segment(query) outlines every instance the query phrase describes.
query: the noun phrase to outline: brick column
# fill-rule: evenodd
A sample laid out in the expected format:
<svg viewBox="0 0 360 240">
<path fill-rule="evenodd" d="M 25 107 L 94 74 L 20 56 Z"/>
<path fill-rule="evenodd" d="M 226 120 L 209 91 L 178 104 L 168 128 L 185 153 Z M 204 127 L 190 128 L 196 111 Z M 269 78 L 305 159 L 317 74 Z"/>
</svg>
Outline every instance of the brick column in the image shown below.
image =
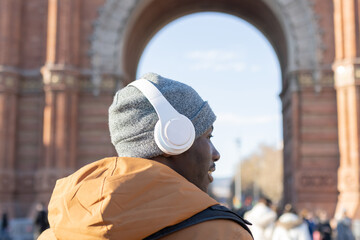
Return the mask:
<svg viewBox="0 0 360 240">
<path fill-rule="evenodd" d="M 67 69 L 57 68 L 43 68 L 45 99 L 43 136 L 44 154 L 44 159 L 36 178 L 36 183 L 37 189 L 40 194 L 39 198 L 43 200 L 49 200 L 47 198 L 51 192 L 57 179 L 73 172 L 76 166 L 76 159 L 77 125 L 78 85 L 77 73 Z"/>
<path fill-rule="evenodd" d="M 57 179 L 73 172 L 76 166 L 75 157 L 76 159 L 77 118 L 79 74 L 78 72 L 79 58 L 79 40 L 80 0 L 49 0 L 48 5 L 48 21 L 47 52 L 46 63 L 42 70 L 45 95 L 44 120 L 43 136 L 44 154 L 44 159 L 36 177 L 38 196 L 39 201 L 47 202 Z"/>
<path fill-rule="evenodd" d="M 281 96 L 283 104 L 284 140 L 284 199 L 285 203 L 292 203 L 298 209 L 306 208 L 310 210 L 320 209 L 325 210 L 331 215 L 334 213 L 337 199 L 337 190 L 336 188 L 337 176 L 336 172 L 338 165 L 337 120 L 336 115 L 336 99 L 335 92 L 333 88 L 333 73 L 330 71 L 322 71 L 322 77 L 316 82 L 314 81 L 313 72 L 303 71 L 295 72 L 288 78 L 289 86 L 285 88 Z M 321 87 L 319 92 L 315 90 L 316 83 Z"/>
<path fill-rule="evenodd" d="M 339 157 L 337 127 L 337 117 L 336 94 L 333 86 L 334 82 L 333 71 L 324 69 L 321 73 L 320 77 L 316 82 L 315 77 L 317 73 L 305 71 L 299 72 L 297 75 L 298 83 L 300 88 L 298 102 L 299 109 L 298 116 L 299 116 L 298 123 L 299 128 L 298 135 L 298 162 L 294 167 L 296 171 L 295 176 L 295 185 L 297 196 L 297 209 L 306 208 L 313 211 L 317 209 L 325 210 L 330 217 L 334 214 L 336 206 L 338 192 L 336 187 L 338 162 Z"/>
<path fill-rule="evenodd" d="M 360 21 L 358 7 L 359 2 L 354 0 L 345 1 L 343 0 L 334 0 L 334 20 L 336 59 L 333 65 L 335 76 L 335 86 L 337 94 L 339 143 L 340 149 L 340 166 L 338 170 L 339 177 L 338 182 L 339 198 L 336 213 L 338 216 L 345 208 L 351 217 L 360 219 L 360 161 L 359 142 L 360 134 L 359 130 L 360 118 L 360 107 L 359 102 L 360 94 L 359 90 L 360 82 L 360 34 L 358 30 Z"/>
<path fill-rule="evenodd" d="M 283 124 L 284 150 L 283 156 L 284 166 L 284 203 L 290 203 L 294 204 L 297 202 L 297 198 L 295 186 L 295 180 L 294 175 L 299 158 L 299 92 L 300 90 L 298 84 L 296 76 L 291 76 L 287 82 L 286 86 L 284 86 L 283 91 L 280 95 L 282 102 Z"/>
<path fill-rule="evenodd" d="M 14 169 L 15 163 L 15 156 L 16 120 L 17 93 L 18 87 L 18 77 L 16 73 L 8 72 L 0 70 L 0 203 L 0 212 L 6 211 L 12 216 L 12 210 L 13 196 L 15 188 L 15 173 Z"/>
<path fill-rule="evenodd" d="M 7 212 L 12 217 L 13 215 L 15 183 L 15 154 L 16 148 L 15 144 L 16 138 L 16 125 L 17 95 L 19 80 L 18 72 L 20 43 L 21 4 L 21 0 L 0 0 L 0 204 L 0 213 Z"/>
<path fill-rule="evenodd" d="M 337 210 L 337 215 L 340 215 L 345 208 L 350 215 L 351 216 L 358 219 L 360 218 L 360 158 L 359 160 L 360 152 L 359 144 L 360 130 L 360 58 L 357 63 L 345 61 L 334 64 L 334 69 L 336 73 L 335 78 L 336 82 L 335 85 L 337 93 L 338 115 L 339 136 L 340 158 L 340 166 L 338 170 L 339 179 L 338 184 L 339 196 Z"/>
</svg>

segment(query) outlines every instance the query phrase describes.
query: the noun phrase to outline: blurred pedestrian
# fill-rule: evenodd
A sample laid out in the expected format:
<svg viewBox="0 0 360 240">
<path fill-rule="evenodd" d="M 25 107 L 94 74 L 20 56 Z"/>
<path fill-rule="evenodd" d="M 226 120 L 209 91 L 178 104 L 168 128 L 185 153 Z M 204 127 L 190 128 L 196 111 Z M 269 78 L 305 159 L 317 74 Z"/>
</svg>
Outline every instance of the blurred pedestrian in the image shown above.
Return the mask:
<svg viewBox="0 0 360 240">
<path fill-rule="evenodd" d="M 241 208 L 236 211 L 236 213 L 240 215 L 242 217 L 244 217 L 245 213 L 252 209 L 253 205 L 252 207 L 252 198 L 251 196 L 247 196 L 245 199 L 244 204 Z"/>
<path fill-rule="evenodd" d="M 304 208 L 300 211 L 300 215 L 303 219 L 307 225 L 308 227 L 311 239 L 313 239 L 313 233 L 316 227 L 316 224 L 313 218 L 313 213 L 308 211 L 308 210 Z"/>
<path fill-rule="evenodd" d="M 353 234 L 351 229 L 352 227 L 352 223 L 351 219 L 347 216 L 346 210 L 344 210 L 342 214 L 342 216 L 340 220 L 338 221 L 336 229 L 337 231 L 337 239 L 340 240 L 355 240 L 355 238 Z"/>
<path fill-rule="evenodd" d="M 7 213 L 3 213 L 2 216 L 1 228 L 0 235 L 0 240 L 9 240 L 11 239 L 9 233 L 9 224 L 8 217 Z"/>
<path fill-rule="evenodd" d="M 275 221 L 277 216 L 275 212 L 271 208 L 271 200 L 264 197 L 259 199 L 258 203 L 256 203 L 252 209 L 245 213 L 244 218 L 252 223 L 253 224 L 249 227 L 253 235 L 255 240 L 259 239 L 264 240 L 271 240 L 273 230 L 275 223 Z"/>
<path fill-rule="evenodd" d="M 37 239 L 42 232 L 49 228 L 48 216 L 48 212 L 47 212 L 45 207 L 43 203 L 38 203 L 36 206 L 37 213 L 36 216 L 34 224 L 35 225 L 34 234 L 34 239 Z"/>
<path fill-rule="evenodd" d="M 328 217 L 327 212 L 323 210 L 319 210 L 317 214 L 318 216 L 318 223 L 317 223 L 315 228 L 314 235 L 316 238 L 314 237 L 314 240 L 316 239 L 317 238 L 320 240 L 331 240 L 332 238 L 332 229 L 330 223 L 330 221 Z"/>
<path fill-rule="evenodd" d="M 284 213 L 280 216 L 277 222 L 273 233 L 272 240 L 311 240 L 311 237 L 309 232 L 308 227 L 304 220 L 299 216 L 296 213 L 295 209 L 289 204 L 287 204 L 284 209 Z"/>
</svg>

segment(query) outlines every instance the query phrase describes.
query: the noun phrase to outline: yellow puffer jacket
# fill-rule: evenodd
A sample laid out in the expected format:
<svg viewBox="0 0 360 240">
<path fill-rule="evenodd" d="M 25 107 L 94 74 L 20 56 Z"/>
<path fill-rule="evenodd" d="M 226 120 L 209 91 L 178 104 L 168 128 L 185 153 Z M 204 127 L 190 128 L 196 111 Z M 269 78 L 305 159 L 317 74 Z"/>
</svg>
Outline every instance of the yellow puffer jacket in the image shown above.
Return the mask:
<svg viewBox="0 0 360 240">
<path fill-rule="evenodd" d="M 46 230 L 38 239 L 43 240 L 60 239 L 58 240 L 75 239 L 87 240 L 93 239 L 140 240 L 158 231 L 167 226 L 174 225 L 211 206 L 217 204 L 217 202 L 170 168 L 157 162 L 139 158 L 115 158 L 106 158 L 85 166 L 73 174 L 57 181 L 49 205 L 49 215 L 50 229 Z M 189 227 L 162 238 L 165 239 L 252 239 L 249 233 L 236 223 L 229 220 L 212 220 Z"/>
</svg>

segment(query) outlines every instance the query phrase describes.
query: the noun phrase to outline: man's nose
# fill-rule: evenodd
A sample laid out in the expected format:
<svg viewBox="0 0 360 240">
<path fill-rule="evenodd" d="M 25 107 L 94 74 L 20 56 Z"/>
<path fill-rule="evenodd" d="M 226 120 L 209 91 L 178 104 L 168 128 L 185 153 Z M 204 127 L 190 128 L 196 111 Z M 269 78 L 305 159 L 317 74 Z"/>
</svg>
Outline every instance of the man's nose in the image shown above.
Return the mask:
<svg viewBox="0 0 360 240">
<path fill-rule="evenodd" d="M 212 146 L 213 148 L 212 154 L 213 158 L 214 163 L 215 162 L 219 160 L 220 158 L 220 154 L 214 146 Z"/>
</svg>

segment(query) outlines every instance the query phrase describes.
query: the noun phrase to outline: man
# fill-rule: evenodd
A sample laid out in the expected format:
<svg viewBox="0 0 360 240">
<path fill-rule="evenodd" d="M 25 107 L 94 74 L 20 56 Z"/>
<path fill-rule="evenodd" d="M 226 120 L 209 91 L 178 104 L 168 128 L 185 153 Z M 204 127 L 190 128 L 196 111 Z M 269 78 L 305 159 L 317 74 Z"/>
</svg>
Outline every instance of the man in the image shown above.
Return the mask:
<svg viewBox="0 0 360 240">
<path fill-rule="evenodd" d="M 211 140 L 215 115 L 207 103 L 190 87 L 184 84 L 151 73 L 143 76 L 143 80 L 139 80 L 117 92 L 109 109 L 109 125 L 111 138 L 119 157 L 106 158 L 83 167 L 71 176 L 57 181 L 49 206 L 49 220 L 51 228 L 41 235 L 40 239 L 179 239 L 252 239 L 251 235 L 243 221 L 231 216 L 227 218 L 212 218 L 220 212 L 216 210 L 218 203 L 206 194 L 208 186 L 213 179 L 211 174 L 215 169 L 215 163 L 220 157 Z M 208 221 L 203 219 L 213 219 Z"/>
</svg>

